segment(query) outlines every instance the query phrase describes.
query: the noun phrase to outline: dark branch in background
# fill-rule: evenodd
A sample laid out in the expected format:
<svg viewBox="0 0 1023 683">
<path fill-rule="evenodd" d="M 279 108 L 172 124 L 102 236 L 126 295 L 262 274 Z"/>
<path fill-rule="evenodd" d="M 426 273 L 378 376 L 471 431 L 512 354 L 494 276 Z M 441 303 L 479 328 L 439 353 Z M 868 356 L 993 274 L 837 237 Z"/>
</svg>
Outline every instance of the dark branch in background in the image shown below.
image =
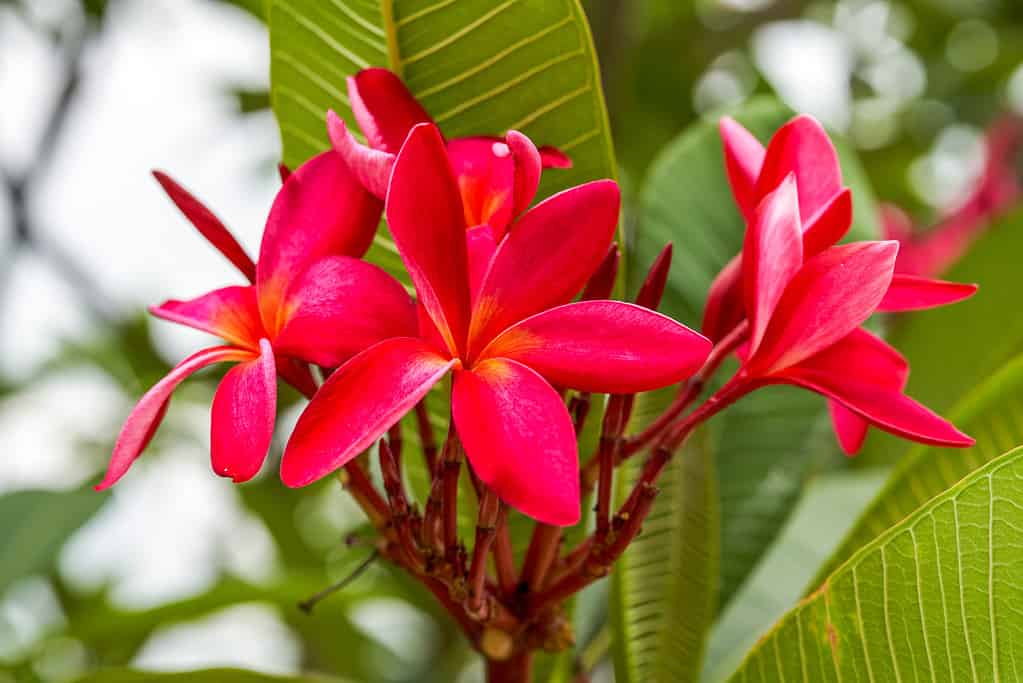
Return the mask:
<svg viewBox="0 0 1023 683">
<path fill-rule="evenodd" d="M 62 277 L 66 280 L 85 308 L 95 317 L 105 322 L 113 322 L 115 316 L 95 280 L 68 254 L 59 245 L 48 239 L 33 221 L 29 210 L 28 203 L 37 182 L 52 162 L 56 144 L 63 133 L 75 103 L 82 79 L 82 58 L 86 43 L 96 32 L 99 23 L 93 18 L 87 16 L 65 35 L 55 31 L 50 37 L 61 54 L 61 84 L 58 96 L 48 116 L 34 155 L 26 168 L 18 174 L 8 168 L 0 169 L 0 179 L 10 202 L 13 224 L 13 248 L 8 252 L 12 261 L 20 249 L 32 249 Z"/>
</svg>

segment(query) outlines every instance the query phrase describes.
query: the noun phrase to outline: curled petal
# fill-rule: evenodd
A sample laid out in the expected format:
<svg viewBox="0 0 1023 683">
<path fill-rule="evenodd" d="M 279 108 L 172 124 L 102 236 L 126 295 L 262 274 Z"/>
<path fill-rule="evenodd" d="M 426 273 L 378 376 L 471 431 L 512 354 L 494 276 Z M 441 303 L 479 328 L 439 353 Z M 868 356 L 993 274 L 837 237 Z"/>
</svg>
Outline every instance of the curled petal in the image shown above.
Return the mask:
<svg viewBox="0 0 1023 683">
<path fill-rule="evenodd" d="M 974 295 L 978 289 L 977 285 L 958 283 L 900 274 L 895 274 L 888 290 L 878 307 L 878 311 L 897 312 L 927 309 L 954 303 L 967 299 Z"/>
<path fill-rule="evenodd" d="M 565 169 L 572 168 L 573 162 L 569 156 L 556 147 L 552 146 L 541 146 L 538 150 L 541 160 L 542 168 Z"/>
<path fill-rule="evenodd" d="M 809 258 L 838 243 L 848 232 L 852 224 L 853 210 L 851 191 L 847 187 L 840 192 L 813 218 L 809 224 L 803 226 L 803 258 Z"/>
<path fill-rule="evenodd" d="M 103 490 L 111 486 L 120 479 L 150 441 L 164 414 L 173 390 L 188 376 L 212 363 L 230 361 L 245 361 L 253 358 L 253 353 L 232 347 L 216 347 L 197 352 L 180 363 L 146 393 L 135 406 L 122 428 L 114 447 L 107 473 L 96 489 Z"/>
<path fill-rule="evenodd" d="M 495 237 L 500 239 L 512 218 L 515 196 L 515 162 L 507 144 L 492 137 L 468 137 L 451 140 L 447 144 L 447 153 L 460 192 L 466 226 L 488 224 L 495 230 Z"/>
<path fill-rule="evenodd" d="M 370 193 L 381 200 L 385 198 L 388 183 L 395 158 L 394 154 L 370 148 L 358 142 L 347 128 L 343 120 L 334 112 L 328 109 L 327 116 L 328 135 L 335 150 L 339 153 L 362 184 Z"/>
<path fill-rule="evenodd" d="M 745 309 L 750 322 L 751 353 L 755 352 L 774 311 L 786 287 L 803 264 L 802 235 L 799 219 L 798 195 L 794 175 L 789 175 L 774 192 L 767 195 L 758 207 L 746 233 L 742 255 Z"/>
<path fill-rule="evenodd" d="M 353 113 L 362 131 L 372 147 L 393 154 L 397 154 L 411 129 L 418 124 L 432 122 L 431 118 L 409 91 L 397 75 L 384 68 L 369 68 L 361 71 L 354 76 L 347 79 L 348 93 Z"/>
<path fill-rule="evenodd" d="M 259 358 L 240 363 L 229 370 L 220 383 L 213 399 L 211 415 L 211 459 L 214 472 L 237 483 L 247 481 L 257 474 L 269 450 L 273 433 L 276 411 L 276 372 L 273 349 L 267 339 L 261 339 Z"/>
<path fill-rule="evenodd" d="M 790 173 L 795 173 L 799 194 L 800 215 L 803 225 L 809 225 L 815 220 L 816 216 L 842 189 L 841 171 L 836 151 L 825 130 L 816 120 L 807 115 L 799 115 L 776 132 L 768 146 L 757 182 L 756 191 L 759 197 L 775 189 Z"/>
<path fill-rule="evenodd" d="M 288 487 L 305 486 L 343 466 L 367 448 L 412 408 L 456 362 L 441 357 L 419 339 L 396 338 L 384 341 L 364 351 L 332 374 L 303 412 L 286 447 L 281 466 L 281 478 Z"/>
<path fill-rule="evenodd" d="M 386 212 L 389 228 L 418 294 L 420 301 L 432 319 L 452 354 L 457 354 L 464 343 L 468 326 L 470 301 L 465 231 L 461 199 L 448 159 L 443 140 L 434 125 L 420 125 L 413 129 L 397 158 L 388 193 Z"/>
<path fill-rule="evenodd" d="M 487 346 L 480 357 L 501 357 L 515 360 L 534 369 L 555 385 L 586 391 L 604 393 L 634 393 L 652 390 L 673 384 L 689 377 L 703 365 L 711 349 L 711 342 L 701 335 L 663 315 L 641 306 L 623 302 L 599 300 L 571 303 L 539 313 L 507 329 Z"/>
<path fill-rule="evenodd" d="M 506 134 L 506 142 L 511 152 L 515 167 L 513 218 L 527 209 L 536 194 L 540 179 L 543 160 L 540 152 L 528 137 L 517 131 L 511 130 Z M 569 167 L 572 162 L 568 161 Z"/>
<path fill-rule="evenodd" d="M 257 282 L 260 311 L 269 333 L 279 322 L 278 309 L 285 290 L 309 265 L 328 255 L 344 255 L 358 257 L 365 253 L 371 243 L 379 222 L 382 204 L 365 189 L 338 153 L 332 150 L 317 155 L 294 171 L 277 194 L 269 215 L 263 237 L 257 269 Z"/>
<path fill-rule="evenodd" d="M 233 264 L 250 282 L 254 282 L 256 277 L 256 265 L 223 223 L 206 206 L 166 174 L 160 171 L 153 171 L 154 177 L 178 208 L 205 238 Z"/>
<path fill-rule="evenodd" d="M 254 350 L 258 349 L 258 340 L 264 335 L 259 313 L 254 286 L 233 286 L 216 290 L 187 301 L 170 300 L 149 309 L 154 316 L 214 334 L 232 343 Z"/>
<path fill-rule="evenodd" d="M 765 151 L 764 146 L 745 128 L 731 117 L 723 117 L 719 123 L 719 130 L 722 140 L 726 171 L 735 201 L 746 220 L 752 220 L 761 197 L 756 191 L 757 181 L 764 161 Z"/>
<path fill-rule="evenodd" d="M 536 372 L 517 362 L 505 359 L 489 359 L 479 364 L 471 371 L 458 371 L 455 376 L 452 400 L 452 415 L 467 457 L 481 480 L 491 487 L 500 498 L 526 515 L 547 524 L 570 527 L 580 519 L 580 500 L 578 454 L 572 421 L 559 394 Z"/>
<path fill-rule="evenodd" d="M 703 334 L 715 341 L 722 339 L 745 318 L 745 309 L 742 298 L 743 284 L 743 269 L 741 255 L 737 255 L 723 267 L 710 286 L 701 327 Z"/>
<path fill-rule="evenodd" d="M 870 423 L 858 414 L 847 408 L 840 402 L 828 399 L 828 407 L 833 427 L 839 444 L 843 452 L 847 455 L 854 455 L 859 451 L 867 436 Z"/>
<path fill-rule="evenodd" d="M 496 335 L 512 324 L 538 312 L 569 301 L 579 292 L 606 255 L 617 226 L 620 198 L 617 183 L 606 180 L 583 184 L 552 196 L 523 215 L 504 241 L 500 243 L 484 281 L 474 308 L 470 336 L 470 353 L 479 350 Z"/>
<path fill-rule="evenodd" d="M 891 282 L 898 245 L 891 241 L 854 243 L 833 247 L 810 259 L 791 281 L 778 304 L 759 347 L 748 361 L 748 370 L 754 374 L 771 372 L 799 362 L 827 348 L 853 331 L 875 311 Z"/>
<path fill-rule="evenodd" d="M 324 367 L 337 367 L 356 354 L 387 338 L 414 336 L 418 330 L 414 304 L 402 285 L 379 267 L 361 260 L 343 256 L 329 256 L 313 264 L 289 288 L 285 297 L 283 325 L 273 343 L 278 352 L 308 361 Z"/>
</svg>

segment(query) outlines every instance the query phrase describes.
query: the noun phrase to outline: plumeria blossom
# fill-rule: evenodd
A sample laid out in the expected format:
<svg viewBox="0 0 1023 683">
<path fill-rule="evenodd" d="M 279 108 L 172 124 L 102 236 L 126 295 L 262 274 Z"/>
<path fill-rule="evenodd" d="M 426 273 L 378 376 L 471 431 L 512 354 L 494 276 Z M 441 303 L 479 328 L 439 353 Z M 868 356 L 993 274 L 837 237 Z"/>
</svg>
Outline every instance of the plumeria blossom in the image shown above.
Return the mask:
<svg viewBox="0 0 1023 683">
<path fill-rule="evenodd" d="M 844 449 L 851 454 L 861 446 L 868 423 L 905 438 L 928 444 L 965 447 L 974 442 L 942 418 L 903 394 L 909 368 L 904 358 L 884 341 L 859 327 L 881 306 L 890 290 L 899 244 L 893 241 L 860 242 L 831 247 L 804 260 L 799 191 L 794 174 L 764 198 L 753 215 L 743 248 L 743 296 L 748 314 L 748 346 L 740 351 L 745 360 L 735 380 L 744 392 L 761 385 L 785 383 L 804 387 L 830 398 L 835 428 Z"/>
<path fill-rule="evenodd" d="M 748 225 L 756 218 L 758 208 L 766 196 L 777 188 L 787 176 L 792 175 L 798 188 L 798 216 L 802 231 L 799 247 L 803 259 L 807 260 L 834 245 L 845 236 L 852 224 L 853 210 L 850 190 L 843 185 L 837 153 L 825 130 L 810 116 L 800 115 L 777 131 L 765 149 L 751 133 L 734 120 L 724 117 L 720 124 L 727 173 L 734 198 Z M 703 333 L 714 340 L 722 339 L 747 317 L 743 296 L 745 268 L 740 254 L 725 266 L 712 284 L 708 297 L 702 328 Z M 912 275 L 896 274 L 878 307 L 879 311 L 893 312 L 923 309 L 956 302 L 970 296 L 976 290 L 976 286 L 931 280 Z"/>
<path fill-rule="evenodd" d="M 451 139 L 446 142 L 446 149 L 462 200 L 465 224 L 469 229 L 486 230 L 488 237 L 500 242 L 513 220 L 526 209 L 534 196 L 542 168 L 569 168 L 571 159 L 553 147 L 536 148 L 520 133 L 511 130 L 505 137 L 477 136 Z M 368 147 L 357 142 L 341 119 L 333 112 L 328 112 L 328 129 L 333 145 L 345 158 L 369 190 L 379 198 L 384 198 L 395 158 L 409 132 L 416 125 L 434 121 L 395 74 L 383 68 L 369 68 L 347 79 L 349 99 L 356 121 L 369 143 Z"/>
<path fill-rule="evenodd" d="M 266 224 L 258 262 L 253 262 L 215 215 L 163 173 L 156 177 L 183 213 L 249 280 L 249 285 L 224 287 L 188 301 L 171 300 L 150 309 L 155 316 L 221 336 L 226 344 L 202 350 L 184 360 L 143 396 L 128 418 L 118 438 L 106 476 L 97 488 L 106 489 L 120 478 L 145 448 L 163 417 L 174 389 L 190 374 L 218 362 L 236 362 L 217 387 L 212 406 L 211 456 L 214 472 L 242 483 L 258 473 L 270 446 L 276 414 L 276 379 L 279 375 L 310 396 L 316 388 L 306 362 L 333 368 L 380 340 L 414 333 L 417 323 L 414 305 L 401 284 L 377 267 L 358 259 L 370 244 L 383 210 L 380 201 L 365 191 L 337 152 L 329 151 L 311 159 L 289 175 L 275 199 Z"/>
<path fill-rule="evenodd" d="M 526 212 L 495 250 L 473 296 L 465 231 L 467 226 L 458 180 L 439 130 L 430 123 L 415 126 L 394 161 L 386 204 L 387 223 L 416 289 L 424 319 L 423 334 L 386 340 L 359 354 L 330 377 L 301 416 L 284 454 L 281 477 L 288 486 L 303 486 L 339 468 L 368 447 L 407 412 L 443 377 L 452 372 L 452 422 L 475 474 L 503 500 L 541 522 L 566 526 L 578 522 L 580 498 L 577 444 L 572 422 L 558 387 L 605 393 L 635 393 L 673 384 L 700 368 L 711 348 L 708 339 L 654 311 L 623 302 L 595 300 L 570 303 L 606 257 L 617 226 L 620 198 L 616 183 L 598 180 L 557 194 Z"/>
</svg>

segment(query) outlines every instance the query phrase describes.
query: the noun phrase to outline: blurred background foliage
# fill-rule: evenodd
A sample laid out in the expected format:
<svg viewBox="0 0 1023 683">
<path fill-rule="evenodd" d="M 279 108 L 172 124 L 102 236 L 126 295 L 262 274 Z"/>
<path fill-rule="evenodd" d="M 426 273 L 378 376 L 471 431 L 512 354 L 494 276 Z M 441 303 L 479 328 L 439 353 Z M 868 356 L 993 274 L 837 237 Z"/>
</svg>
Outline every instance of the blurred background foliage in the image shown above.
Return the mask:
<svg viewBox="0 0 1023 683">
<path fill-rule="evenodd" d="M 0 467 L 0 681 L 72 681 L 98 668 L 138 666 L 164 670 L 233 666 L 282 675 L 312 670 L 354 681 L 473 681 L 481 674 L 471 654 L 428 597 L 398 574 L 378 565 L 307 617 L 295 603 L 347 573 L 367 556 L 358 514 L 332 480 L 297 493 L 278 484 L 272 461 L 258 480 L 238 488 L 212 477 L 205 465 L 207 407 L 217 377 L 213 372 L 187 384 L 139 471 L 110 495 L 91 493 L 126 409 L 199 338 L 178 335 L 140 316 L 141 304 L 223 283 L 219 265 L 189 233 L 179 243 L 167 235 L 189 230 L 144 176 L 145 165 L 171 163 L 195 173 L 180 178 L 202 197 L 209 190 L 252 248 L 272 192 L 279 144 L 270 113 L 264 0 L 0 0 L 0 102 L 19 105 L 0 117 L 0 429 L 6 448 Z M 751 112 L 753 130 L 763 137 L 791 110 L 813 112 L 840 136 L 846 173 L 861 194 L 901 205 L 923 232 L 964 201 L 984 170 L 984 130 L 1005 112 L 1023 113 L 1023 5 L 1015 0 L 587 0 L 627 204 L 627 222 L 640 266 L 658 249 L 655 203 L 671 198 L 673 214 L 706 218 L 729 201 L 722 176 L 686 177 L 708 167 L 676 138 L 686 128 L 711 156 L 716 142 L 708 122 L 724 109 Z M 796 402 L 802 430 L 792 458 L 766 448 L 760 458 L 744 459 L 743 419 L 769 420 L 776 441 L 793 435 L 784 414 L 759 415 L 756 404 L 737 414 L 716 446 L 721 522 L 720 608 L 703 667 L 706 681 L 728 676 L 749 644 L 797 598 L 907 447 L 875 435 L 862 459 L 847 464 L 812 426 L 822 404 Z M 986 286 L 977 300 L 952 312 L 929 313 L 893 322 L 893 339 L 915 364 L 911 392 L 944 412 L 1023 347 L 1023 320 L 1012 294 L 1023 235 L 1023 216 L 1007 215 L 951 273 Z M 580 599 L 577 649 L 543 666 L 557 676 L 582 671 L 610 681 L 604 585 Z M 703 258 L 696 242 L 705 225 L 672 227 L 677 259 L 668 309 L 691 325 L 699 319 L 699 293 L 722 255 Z M 116 147 L 163 136 L 175 125 L 166 143 L 127 163 Z M 138 25 L 146 15 L 152 47 L 125 44 L 125 27 Z M 154 91 L 109 74 L 128 59 Z M 856 218 L 863 230 L 877 232 L 875 205 L 867 198 Z M 121 107 L 140 125 L 121 131 L 108 110 Z M 160 46 L 159 34 L 169 25 L 178 43 Z M 293 394 L 284 410 L 292 421 L 301 405 Z M 68 184 L 83 188 L 64 206 Z M 186 80 L 202 77 L 202 89 L 188 90 Z M 188 63 L 174 80 L 175 58 Z"/>
</svg>

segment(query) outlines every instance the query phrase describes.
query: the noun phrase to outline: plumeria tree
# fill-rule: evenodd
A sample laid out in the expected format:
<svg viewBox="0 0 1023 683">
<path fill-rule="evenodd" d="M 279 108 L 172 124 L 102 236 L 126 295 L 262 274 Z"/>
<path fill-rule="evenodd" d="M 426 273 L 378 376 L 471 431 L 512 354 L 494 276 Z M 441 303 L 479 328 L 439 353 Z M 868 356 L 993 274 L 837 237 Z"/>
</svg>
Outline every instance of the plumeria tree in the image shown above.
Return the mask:
<svg viewBox="0 0 1023 683">
<path fill-rule="evenodd" d="M 213 472 L 266 503 L 277 544 L 294 543 L 296 502 L 341 489 L 361 513 L 359 531 L 332 543 L 360 561 L 333 583 L 319 555 L 273 588 L 232 584 L 229 603 L 248 599 L 274 602 L 307 645 L 307 675 L 293 680 L 453 680 L 457 672 L 443 667 L 387 677 L 362 660 L 349 616 L 361 576 L 373 564 L 388 581 L 380 591 L 429 612 L 492 683 L 580 683 L 613 673 L 615 681 L 1016 680 L 1023 517 L 1023 430 L 1023 370 L 1013 315 L 996 336 L 985 296 L 1015 280 L 992 280 L 969 259 L 998 256 L 1004 232 L 989 226 L 1018 200 L 1019 121 L 1007 116 L 989 131 L 987 164 L 971 193 L 924 236 L 895 205 L 879 205 L 852 148 L 813 117 L 762 98 L 696 123 L 664 150 L 646 178 L 621 183 L 589 26 L 578 2 L 312 2 L 273 0 L 264 7 L 271 33 L 271 105 L 281 131 L 280 179 L 254 260 L 215 213 L 164 171 L 153 176 L 184 217 L 237 271 L 234 283 L 189 300 L 168 300 L 149 309 L 152 316 L 209 333 L 221 341 L 183 359 L 143 394 L 118 432 L 98 492 L 123 485 L 157 437 L 181 383 L 210 366 L 221 366 L 210 408 L 209 455 Z M 795 591 L 769 570 L 773 554 L 802 559 L 798 536 L 807 519 L 816 523 L 812 557 Z M 890 463 L 908 448 L 872 502 L 847 503 L 862 464 Z M 834 493 L 796 515 L 811 473 L 840 474 Z M 169 674 L 168 680 L 264 680 L 239 670 Z M 161 614 L 117 614 L 109 638 L 128 637 L 133 622 L 163 623 Z M 148 680 L 149 673 L 101 668 L 85 682 Z M 104 630 L 67 610 L 83 641 L 103 640 Z M 301 411 L 294 426 L 278 424 L 279 408 L 297 400 Z M 101 648 L 100 664 L 124 664 L 126 659 Z M 972 336 L 1007 340 L 981 346 Z"/>
</svg>

